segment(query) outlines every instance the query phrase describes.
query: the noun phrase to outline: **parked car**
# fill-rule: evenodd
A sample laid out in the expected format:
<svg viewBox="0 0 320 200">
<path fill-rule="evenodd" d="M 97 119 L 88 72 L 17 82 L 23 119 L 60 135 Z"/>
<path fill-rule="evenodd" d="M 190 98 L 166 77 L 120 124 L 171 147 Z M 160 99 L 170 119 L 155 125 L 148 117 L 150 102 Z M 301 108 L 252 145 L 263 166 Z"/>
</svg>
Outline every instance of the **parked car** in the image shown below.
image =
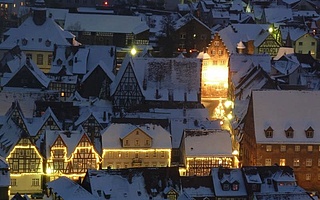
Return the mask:
<svg viewBox="0 0 320 200">
<path fill-rule="evenodd" d="M 34 193 L 32 194 L 31 195 L 31 199 L 42 199 L 44 195 L 45 194 L 39 193 Z"/>
</svg>

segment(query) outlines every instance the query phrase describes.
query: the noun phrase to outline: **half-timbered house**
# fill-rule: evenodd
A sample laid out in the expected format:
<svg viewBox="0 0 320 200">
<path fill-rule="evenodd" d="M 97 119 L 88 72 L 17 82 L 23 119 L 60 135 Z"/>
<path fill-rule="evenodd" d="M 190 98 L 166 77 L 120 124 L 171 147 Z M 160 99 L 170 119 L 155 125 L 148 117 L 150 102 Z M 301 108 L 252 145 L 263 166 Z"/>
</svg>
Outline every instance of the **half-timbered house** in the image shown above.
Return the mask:
<svg viewBox="0 0 320 200">
<path fill-rule="evenodd" d="M 41 136 L 45 136 L 44 135 L 45 130 L 61 130 L 62 128 L 62 124 L 57 118 L 50 107 L 48 107 L 46 111 L 42 114 L 42 116 L 38 118 L 36 117 L 33 118 L 34 121 L 38 122 L 40 126 L 36 133 L 35 132 L 34 140 L 37 141 Z"/>
<path fill-rule="evenodd" d="M 213 37 L 212 41 L 210 42 L 206 53 L 199 53 L 198 58 L 202 59 L 202 65 L 201 92 L 202 98 L 227 98 L 228 68 L 229 52 L 218 32 L 216 32 Z"/>
<path fill-rule="evenodd" d="M 15 192 L 24 193 L 28 193 L 41 192 L 43 187 L 43 181 L 42 183 L 44 173 L 43 169 L 43 165 L 44 159 L 39 152 L 36 146 L 29 138 L 22 135 L 22 136 L 6 158 L 10 166 L 11 180 L 11 193 L 17 193 Z"/>
<path fill-rule="evenodd" d="M 100 157 L 95 148 L 92 144 L 89 138 L 86 133 L 82 133 L 79 131 L 46 131 L 46 156 L 47 160 L 46 167 L 47 180 L 53 180 L 63 175 L 71 178 L 76 180 L 84 176 L 88 168 L 99 169 L 100 161 Z"/>
<path fill-rule="evenodd" d="M 216 130 L 194 129 L 186 129 L 180 146 L 187 176 L 206 176 L 210 174 L 211 168 L 220 166 L 227 167 L 233 167 L 233 159 L 231 142 L 230 133 L 225 130 Z"/>
<path fill-rule="evenodd" d="M 113 69 L 111 65 L 108 69 L 106 64 L 102 61 L 101 61 L 97 64 L 86 73 L 82 79 L 80 85 L 79 93 L 80 93 L 82 97 L 86 98 L 93 97 L 98 97 L 102 99 L 110 99 L 110 86 L 113 81 L 115 76 L 112 71 Z"/>
<path fill-rule="evenodd" d="M 172 146 L 170 133 L 159 125 L 149 124 L 140 125 L 124 124 L 117 124 L 113 123 L 102 132 L 102 169 L 113 168 L 111 169 L 138 167 L 163 167 L 170 166 L 171 160 L 171 152 Z"/>
<path fill-rule="evenodd" d="M 72 128 L 77 129 L 82 128 L 87 134 L 90 139 L 90 140 L 95 147 L 97 151 L 101 154 L 101 130 L 102 130 L 107 127 L 107 126 L 110 122 L 110 119 L 111 113 L 105 110 L 93 111 L 94 110 L 88 108 L 81 112 L 79 117 L 74 123 L 74 127 Z"/>
<path fill-rule="evenodd" d="M 114 110 L 118 111 L 125 110 L 145 110 L 149 108 L 160 107 L 165 108 L 200 107 L 200 78 L 201 64 L 199 60 L 195 58 L 154 58 L 134 57 L 134 58 L 127 56 L 119 70 L 112 85 L 111 93 L 113 98 L 113 102 Z"/>
</svg>

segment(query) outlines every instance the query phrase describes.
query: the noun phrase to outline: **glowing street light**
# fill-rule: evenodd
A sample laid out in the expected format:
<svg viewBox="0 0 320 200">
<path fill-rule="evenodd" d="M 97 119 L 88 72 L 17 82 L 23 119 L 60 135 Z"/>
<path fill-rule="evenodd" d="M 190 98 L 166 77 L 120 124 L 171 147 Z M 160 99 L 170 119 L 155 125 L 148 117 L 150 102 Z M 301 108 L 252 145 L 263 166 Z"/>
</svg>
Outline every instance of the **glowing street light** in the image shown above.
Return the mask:
<svg viewBox="0 0 320 200">
<path fill-rule="evenodd" d="M 133 57 L 137 52 L 137 50 L 133 47 L 130 52 Z"/>
<path fill-rule="evenodd" d="M 273 28 L 271 27 L 268 29 L 269 33 L 272 33 L 273 32 Z"/>
</svg>

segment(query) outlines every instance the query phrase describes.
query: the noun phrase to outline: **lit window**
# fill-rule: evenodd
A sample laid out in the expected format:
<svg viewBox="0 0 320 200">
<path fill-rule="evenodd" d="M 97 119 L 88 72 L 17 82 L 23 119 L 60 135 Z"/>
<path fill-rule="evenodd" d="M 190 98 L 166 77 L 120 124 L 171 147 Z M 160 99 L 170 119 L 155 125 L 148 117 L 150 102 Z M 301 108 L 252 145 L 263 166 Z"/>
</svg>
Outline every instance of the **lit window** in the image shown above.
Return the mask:
<svg viewBox="0 0 320 200">
<path fill-rule="evenodd" d="M 109 158 L 113 158 L 113 152 L 109 152 L 108 155 Z"/>
<path fill-rule="evenodd" d="M 300 162 L 298 158 L 294 158 L 293 163 L 294 168 L 295 167 L 299 167 L 300 166 Z"/>
<path fill-rule="evenodd" d="M 312 174 L 308 173 L 306 175 L 306 180 L 310 181 L 311 179 L 311 175 Z"/>
<path fill-rule="evenodd" d="M 272 145 L 266 145 L 266 150 L 267 152 L 271 152 L 272 150 Z"/>
<path fill-rule="evenodd" d="M 232 190 L 234 191 L 238 191 L 239 189 L 239 184 L 237 183 L 233 183 L 232 186 Z"/>
<path fill-rule="evenodd" d="M 41 54 L 37 54 L 37 64 L 39 65 L 43 65 L 43 55 Z"/>
<path fill-rule="evenodd" d="M 310 166 L 308 167 L 312 166 L 312 159 L 308 158 L 306 160 L 306 166 Z"/>
<path fill-rule="evenodd" d="M 165 154 L 164 151 L 161 151 L 161 158 L 164 158 Z"/>
<path fill-rule="evenodd" d="M 40 184 L 39 183 L 39 179 L 32 179 L 32 186 L 39 186 Z"/>
<path fill-rule="evenodd" d="M 285 159 L 280 159 L 280 166 L 285 166 L 285 161 L 286 163 Z"/>
<path fill-rule="evenodd" d="M 300 145 L 295 145 L 295 150 L 296 152 L 300 151 Z M 319 152 L 320 150 L 320 145 L 319 147 Z"/>
<path fill-rule="evenodd" d="M 10 185 L 13 186 L 17 186 L 17 184 L 16 179 L 11 179 L 11 181 Z"/>
<path fill-rule="evenodd" d="M 312 145 L 308 145 L 307 148 L 308 153 L 309 152 L 313 151 L 313 146 Z"/>
<path fill-rule="evenodd" d="M 287 151 L 286 150 L 286 145 L 281 145 L 280 147 L 280 151 L 283 152 Z"/>
<path fill-rule="evenodd" d="M 267 159 L 265 159 L 265 166 L 271 166 L 271 159 L 269 158 Z"/>
</svg>

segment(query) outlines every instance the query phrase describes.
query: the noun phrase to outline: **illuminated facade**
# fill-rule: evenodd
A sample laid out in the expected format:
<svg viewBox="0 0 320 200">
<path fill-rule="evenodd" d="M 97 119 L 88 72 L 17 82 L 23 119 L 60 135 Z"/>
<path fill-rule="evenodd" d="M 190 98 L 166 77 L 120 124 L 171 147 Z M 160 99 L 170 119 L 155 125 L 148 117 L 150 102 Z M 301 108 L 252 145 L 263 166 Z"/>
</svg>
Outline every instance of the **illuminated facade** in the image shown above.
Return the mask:
<svg viewBox="0 0 320 200">
<path fill-rule="evenodd" d="M 100 161 L 100 157 L 86 134 L 77 132 L 65 132 L 61 131 L 57 132 L 51 131 L 47 131 L 46 134 L 47 146 L 47 150 L 46 154 L 47 158 L 46 171 L 47 176 L 50 177 L 50 181 L 55 179 L 61 176 L 66 176 L 73 179 L 77 179 L 84 176 L 88 168 L 89 169 L 99 169 Z"/>
<path fill-rule="evenodd" d="M 18 192 L 22 194 L 24 193 L 28 193 L 41 192 L 42 190 L 43 163 L 43 158 L 34 144 L 28 139 L 22 138 L 15 146 L 6 159 L 10 167 L 11 187 L 11 193 L 13 194 Z"/>
<path fill-rule="evenodd" d="M 160 126 L 147 124 L 148 125 L 137 126 L 129 124 L 111 124 L 103 134 L 102 137 L 102 146 L 103 150 L 102 159 L 102 169 L 112 168 L 113 169 L 125 168 L 140 167 L 163 167 L 170 166 L 171 158 L 171 148 L 172 150 L 170 133 L 168 132 Z"/>
<path fill-rule="evenodd" d="M 204 53 L 202 59 L 202 77 L 201 90 L 202 98 L 227 98 L 228 78 L 228 66 L 229 54 L 227 49 L 224 43 L 220 37 L 218 33 L 216 33 L 212 41 L 209 45 L 207 49 L 207 53 Z"/>
<path fill-rule="evenodd" d="M 212 168 L 215 167 L 225 167 L 229 168 L 233 166 L 233 160 L 231 140 L 229 131 L 224 130 L 208 130 L 200 129 L 202 130 L 194 129 L 184 130 L 184 138 L 181 145 L 181 151 L 183 152 L 183 156 L 185 167 L 185 176 L 205 176 L 209 175 Z M 218 145 L 222 143 L 224 145 Z M 181 174 L 184 175 L 184 173 Z"/>
</svg>

